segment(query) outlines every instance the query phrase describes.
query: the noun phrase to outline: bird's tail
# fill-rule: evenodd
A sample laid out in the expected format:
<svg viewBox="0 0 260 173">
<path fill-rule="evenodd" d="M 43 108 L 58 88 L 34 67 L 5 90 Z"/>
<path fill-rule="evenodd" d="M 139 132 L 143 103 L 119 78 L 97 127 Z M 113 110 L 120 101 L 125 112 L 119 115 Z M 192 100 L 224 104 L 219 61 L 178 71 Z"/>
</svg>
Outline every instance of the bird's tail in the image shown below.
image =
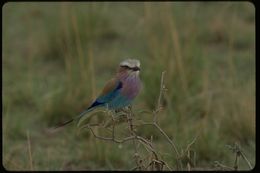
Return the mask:
<svg viewBox="0 0 260 173">
<path fill-rule="evenodd" d="M 69 124 L 76 120 L 78 120 L 79 121 L 81 117 L 85 116 L 84 115 L 92 110 L 93 109 L 89 108 L 87 109 L 82 112 L 76 117 L 65 122 L 60 124 L 53 128 L 53 130 L 60 128 Z"/>
</svg>

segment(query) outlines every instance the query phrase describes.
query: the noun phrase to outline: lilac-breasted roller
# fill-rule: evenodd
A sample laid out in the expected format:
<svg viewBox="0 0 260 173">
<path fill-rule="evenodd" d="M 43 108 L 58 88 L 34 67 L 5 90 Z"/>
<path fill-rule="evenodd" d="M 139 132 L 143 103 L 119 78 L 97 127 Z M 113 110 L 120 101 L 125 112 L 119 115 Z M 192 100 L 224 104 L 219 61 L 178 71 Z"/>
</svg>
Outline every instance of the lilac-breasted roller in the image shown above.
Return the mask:
<svg viewBox="0 0 260 173">
<path fill-rule="evenodd" d="M 75 118 L 68 121 L 56 127 L 56 128 L 61 127 L 72 122 L 77 119 L 79 119 L 83 117 L 88 115 L 87 113 L 98 107 L 106 107 L 111 110 L 116 110 L 127 106 L 131 104 L 131 103 L 138 94 L 141 88 L 141 82 L 139 77 L 140 65 L 140 61 L 135 59 L 129 59 L 122 61 L 119 65 L 119 67 L 115 76 L 115 77 L 108 81 L 100 94 L 96 99 L 88 108 Z"/>
</svg>

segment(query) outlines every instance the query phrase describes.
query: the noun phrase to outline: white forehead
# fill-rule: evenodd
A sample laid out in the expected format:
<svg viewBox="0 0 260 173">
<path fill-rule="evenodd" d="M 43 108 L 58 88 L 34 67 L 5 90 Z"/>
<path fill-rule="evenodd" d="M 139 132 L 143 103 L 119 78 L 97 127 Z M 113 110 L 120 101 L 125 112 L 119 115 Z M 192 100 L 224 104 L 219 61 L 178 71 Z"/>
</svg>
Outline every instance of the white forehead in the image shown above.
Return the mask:
<svg viewBox="0 0 260 173">
<path fill-rule="evenodd" d="M 123 61 L 120 63 L 120 66 L 127 66 L 131 68 L 136 67 L 140 67 L 140 61 L 135 59 L 127 59 Z"/>
</svg>

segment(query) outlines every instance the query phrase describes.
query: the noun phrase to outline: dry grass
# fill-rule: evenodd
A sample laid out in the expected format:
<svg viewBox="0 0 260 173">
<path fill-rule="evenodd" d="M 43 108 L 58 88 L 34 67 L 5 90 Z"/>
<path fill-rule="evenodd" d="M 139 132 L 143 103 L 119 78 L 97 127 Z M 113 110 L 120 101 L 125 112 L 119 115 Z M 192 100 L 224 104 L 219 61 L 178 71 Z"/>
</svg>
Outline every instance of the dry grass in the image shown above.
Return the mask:
<svg viewBox="0 0 260 173">
<path fill-rule="evenodd" d="M 107 80 L 113 76 L 118 62 L 129 57 L 135 57 L 141 60 L 142 67 L 141 76 L 144 85 L 144 89 L 133 105 L 133 111 L 137 118 L 146 122 L 153 119 L 152 114 L 144 111 L 156 108 L 160 86 L 161 72 L 166 69 L 165 84 L 168 89 L 160 101 L 164 109 L 158 117 L 158 123 L 169 139 L 173 139 L 180 155 L 185 154 L 183 161 L 183 169 L 215 169 L 214 160 L 225 166 L 233 167 L 235 157 L 229 151 L 226 146 L 238 142 L 253 168 L 255 161 L 255 8 L 250 2 L 152 2 L 116 3 L 100 2 L 78 3 L 19 3 L 11 2 L 5 4 L 3 8 L 3 166 L 9 170 L 128 170 L 136 166 L 135 162 L 131 160 L 134 149 L 131 144 L 121 144 L 105 143 L 96 139 L 87 131 L 77 134 L 73 125 L 56 135 L 47 135 L 44 129 L 71 118 L 88 106 L 102 88 Z M 139 127 L 136 134 L 152 141 L 157 147 L 162 160 L 172 169 L 176 168 L 175 158 L 171 147 L 155 126 L 148 125 Z M 248 165 L 240 156 L 238 170 L 248 170 Z M 100 135 L 104 133 L 98 129 L 93 127 L 93 133 Z M 93 122 L 101 122 L 103 117 L 94 117 Z M 125 135 L 117 130 L 118 135 Z M 120 124 L 118 128 L 125 128 Z"/>
</svg>

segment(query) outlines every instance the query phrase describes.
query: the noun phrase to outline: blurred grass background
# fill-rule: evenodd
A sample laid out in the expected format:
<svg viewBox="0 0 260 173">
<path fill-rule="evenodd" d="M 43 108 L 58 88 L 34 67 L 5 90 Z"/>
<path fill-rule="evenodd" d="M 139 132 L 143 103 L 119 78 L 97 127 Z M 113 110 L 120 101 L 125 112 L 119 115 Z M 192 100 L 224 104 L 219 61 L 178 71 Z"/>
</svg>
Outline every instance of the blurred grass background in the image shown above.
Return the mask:
<svg viewBox="0 0 260 173">
<path fill-rule="evenodd" d="M 159 117 L 161 127 L 174 139 L 179 149 L 184 149 L 198 133 L 199 137 L 193 147 L 196 152 L 196 166 L 203 169 L 211 168 L 216 160 L 224 164 L 233 166 L 235 156 L 225 147 L 239 141 L 248 159 L 254 164 L 255 160 L 255 8 L 250 2 L 150 2 L 120 3 L 102 2 L 72 3 L 68 2 L 58 3 L 22 3 L 10 2 L 3 5 L 3 36 L 2 40 L 3 98 L 3 166 L 9 170 L 50 170 L 121 169 L 126 170 L 134 167 L 133 148 L 130 144 L 119 145 L 95 139 L 88 132 L 77 134 L 75 126 L 71 125 L 57 134 L 51 135 L 45 134 L 44 130 L 77 115 L 81 111 L 89 105 L 102 88 L 107 80 L 113 76 L 120 61 L 126 58 L 135 58 L 140 59 L 142 68 L 141 77 L 144 87 L 142 92 L 134 103 L 134 110 L 146 109 L 151 110 L 155 107 L 159 93 L 161 71 L 166 70 L 166 86 L 168 90 L 163 99 L 164 110 Z M 170 152 L 169 146 L 156 130 L 148 127 L 143 127 L 137 130 L 140 135 L 148 137 L 152 135 L 165 160 L 174 165 L 174 154 Z M 249 169 L 244 162 L 240 161 L 239 169 Z M 142 119 L 151 119 L 152 115 L 138 115 Z"/>
</svg>

